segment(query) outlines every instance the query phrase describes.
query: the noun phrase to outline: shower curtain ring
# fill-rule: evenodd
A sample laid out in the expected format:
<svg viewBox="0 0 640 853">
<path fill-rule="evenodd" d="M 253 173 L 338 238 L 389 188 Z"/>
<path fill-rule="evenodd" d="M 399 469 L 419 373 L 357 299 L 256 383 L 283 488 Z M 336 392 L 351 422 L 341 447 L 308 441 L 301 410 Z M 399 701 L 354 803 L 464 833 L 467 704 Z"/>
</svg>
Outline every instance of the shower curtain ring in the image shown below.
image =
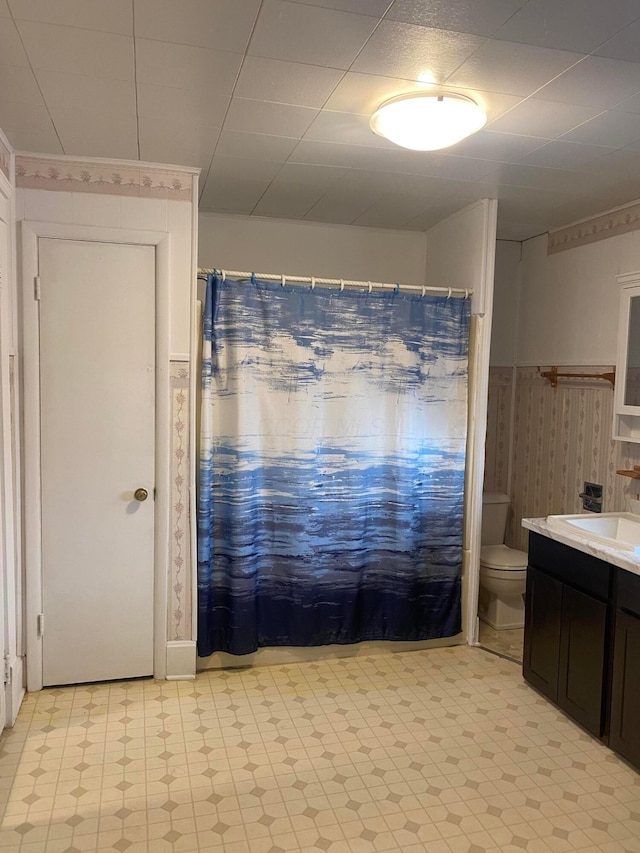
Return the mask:
<svg viewBox="0 0 640 853">
<path fill-rule="evenodd" d="M 311 289 L 314 290 L 315 286 L 315 278 L 313 275 L 311 278 Z"/>
<path fill-rule="evenodd" d="M 452 294 L 452 288 L 450 287 L 449 286 L 448 291 L 447 299 L 450 299 Z"/>
<path fill-rule="evenodd" d="M 340 292 L 343 292 L 344 288 L 344 280 L 342 279 L 340 279 Z"/>
<path fill-rule="evenodd" d="M 368 283 L 368 293 L 371 294 L 372 290 L 372 284 L 370 280 Z"/>
<path fill-rule="evenodd" d="M 284 287 L 286 283 L 286 277 L 283 273 L 281 276 L 281 286 Z"/>
<path fill-rule="evenodd" d="M 469 295 L 469 292 L 467 288 L 465 288 L 464 294 L 465 294 L 464 298 L 467 299 Z"/>
<path fill-rule="evenodd" d="M 221 270 L 222 279 L 222 283 L 224 283 L 226 279 L 226 273 L 224 269 Z"/>
<path fill-rule="evenodd" d="M 424 285 L 423 284 L 421 296 L 424 298 L 425 296 L 426 290 L 426 286 Z"/>
</svg>

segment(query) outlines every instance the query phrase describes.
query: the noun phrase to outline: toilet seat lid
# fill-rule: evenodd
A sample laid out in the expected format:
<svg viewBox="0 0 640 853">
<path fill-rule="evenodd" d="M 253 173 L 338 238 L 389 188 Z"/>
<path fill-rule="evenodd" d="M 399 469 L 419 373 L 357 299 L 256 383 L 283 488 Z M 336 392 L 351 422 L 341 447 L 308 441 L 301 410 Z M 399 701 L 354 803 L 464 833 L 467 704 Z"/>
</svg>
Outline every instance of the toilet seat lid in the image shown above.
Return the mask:
<svg viewBox="0 0 640 853">
<path fill-rule="evenodd" d="M 500 545 L 481 546 L 480 563 L 488 568 L 511 569 L 522 569 L 527 567 L 527 553 L 522 551 L 510 548 L 503 544 Z"/>
</svg>

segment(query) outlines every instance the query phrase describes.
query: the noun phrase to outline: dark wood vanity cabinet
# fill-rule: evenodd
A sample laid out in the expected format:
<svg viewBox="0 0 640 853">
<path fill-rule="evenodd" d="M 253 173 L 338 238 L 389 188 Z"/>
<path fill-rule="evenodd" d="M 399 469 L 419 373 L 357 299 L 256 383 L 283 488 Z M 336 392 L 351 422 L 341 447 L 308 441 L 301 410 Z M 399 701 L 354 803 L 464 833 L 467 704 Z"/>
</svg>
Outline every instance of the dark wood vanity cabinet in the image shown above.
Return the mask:
<svg viewBox="0 0 640 853">
<path fill-rule="evenodd" d="M 615 619 L 612 685 L 611 696 L 609 746 L 640 768 L 640 577 L 618 569 L 617 605 Z"/>
<path fill-rule="evenodd" d="M 601 738 L 605 732 L 605 700 L 609 651 L 610 604 L 613 586 L 613 570 L 609 564 L 537 534 L 530 534 L 526 598 L 523 673 L 525 679 L 594 735 Z"/>
</svg>

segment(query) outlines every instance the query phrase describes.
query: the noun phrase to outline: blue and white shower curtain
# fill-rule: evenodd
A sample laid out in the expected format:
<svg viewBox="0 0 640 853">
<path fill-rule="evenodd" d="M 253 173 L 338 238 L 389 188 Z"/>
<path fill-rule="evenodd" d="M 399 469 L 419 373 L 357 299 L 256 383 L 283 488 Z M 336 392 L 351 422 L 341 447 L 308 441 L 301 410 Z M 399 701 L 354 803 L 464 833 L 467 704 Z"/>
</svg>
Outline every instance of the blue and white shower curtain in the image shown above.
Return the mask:
<svg viewBox="0 0 640 853">
<path fill-rule="evenodd" d="M 417 640 L 451 636 L 461 631 L 461 573 L 466 426 L 469 300 L 408 294 L 284 286 L 255 280 L 238 282 L 212 276 L 208 280 L 204 319 L 202 413 L 198 523 L 199 655 L 206 656 L 217 650 L 243 655 L 261 646 L 342 644 L 368 640 Z"/>
</svg>

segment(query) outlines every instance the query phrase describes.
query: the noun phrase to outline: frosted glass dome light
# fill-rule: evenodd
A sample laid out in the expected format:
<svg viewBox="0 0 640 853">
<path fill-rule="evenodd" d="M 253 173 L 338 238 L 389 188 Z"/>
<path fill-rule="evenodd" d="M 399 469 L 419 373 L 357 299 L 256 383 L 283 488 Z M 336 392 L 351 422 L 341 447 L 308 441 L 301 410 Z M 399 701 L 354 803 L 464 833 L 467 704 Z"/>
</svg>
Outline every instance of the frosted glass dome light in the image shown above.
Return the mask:
<svg viewBox="0 0 640 853">
<path fill-rule="evenodd" d="M 370 127 L 375 133 L 388 139 L 401 147 L 422 151 L 442 149 L 451 146 L 481 129 L 485 125 L 487 118 L 485 112 L 470 98 L 457 94 L 426 92 L 401 95 L 390 99 L 381 105 L 371 118 Z"/>
</svg>

